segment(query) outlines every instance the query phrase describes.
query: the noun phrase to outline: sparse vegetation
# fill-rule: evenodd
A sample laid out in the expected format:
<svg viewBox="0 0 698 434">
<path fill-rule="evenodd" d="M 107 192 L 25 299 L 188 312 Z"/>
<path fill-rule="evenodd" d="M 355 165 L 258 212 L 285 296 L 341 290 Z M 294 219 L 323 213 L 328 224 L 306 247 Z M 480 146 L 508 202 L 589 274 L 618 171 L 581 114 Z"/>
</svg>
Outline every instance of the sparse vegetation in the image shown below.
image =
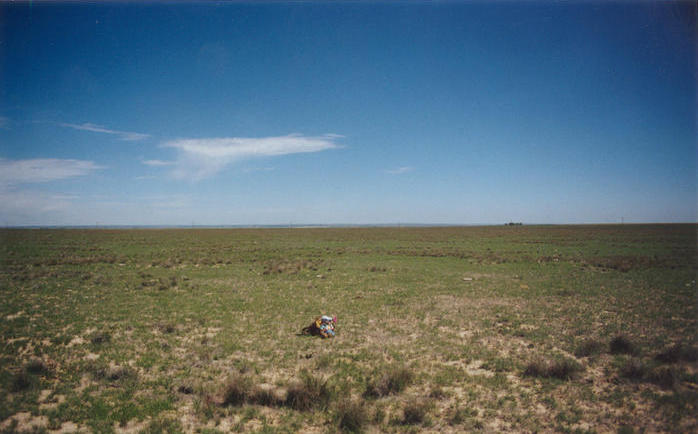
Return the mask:
<svg viewBox="0 0 698 434">
<path fill-rule="evenodd" d="M 256 394 L 256 390 L 254 390 L 252 380 L 250 377 L 241 375 L 234 375 L 229 379 L 224 388 L 222 401 L 223 405 L 235 406 L 239 406 L 249 402 L 253 402 Z"/>
<path fill-rule="evenodd" d="M 599 341 L 595 339 L 588 339 L 583 342 L 576 348 L 574 353 L 576 357 L 580 358 L 583 357 L 587 357 L 599 354 L 603 351 L 604 345 Z"/>
<path fill-rule="evenodd" d="M 635 358 L 628 358 L 625 362 L 620 369 L 620 376 L 624 378 L 636 381 L 641 381 L 646 378 L 649 372 L 649 368 L 646 363 L 639 359 Z"/>
<path fill-rule="evenodd" d="M 327 385 L 327 381 L 306 372 L 304 372 L 300 381 L 293 383 L 288 389 L 287 396 L 285 404 L 293 409 L 303 411 L 317 408 L 322 409 L 327 408 L 331 398 L 331 392 Z"/>
<path fill-rule="evenodd" d="M 111 338 L 111 334 L 107 332 L 98 332 L 93 335 L 90 339 L 91 343 L 97 345 L 98 345 L 110 342 Z"/>
<path fill-rule="evenodd" d="M 429 401 L 418 399 L 410 399 L 405 405 L 403 409 L 403 416 L 400 422 L 406 425 L 418 425 L 424 423 L 427 417 L 430 405 Z"/>
<path fill-rule="evenodd" d="M 698 361 L 698 350 L 696 347 L 684 345 L 680 343 L 672 346 L 660 353 L 655 358 L 659 361 L 665 363 L 675 363 L 683 361 L 686 362 L 694 362 Z"/>
<path fill-rule="evenodd" d="M 334 409 L 334 416 L 338 426 L 342 431 L 349 432 L 361 432 L 366 424 L 368 423 L 368 415 L 365 403 L 359 400 L 343 399 L 338 401 Z"/>
<path fill-rule="evenodd" d="M 576 376 L 580 372 L 584 370 L 583 366 L 574 360 L 567 358 L 563 358 L 550 361 L 551 360 L 538 359 L 529 363 L 524 371 L 523 376 L 547 378 L 555 378 L 561 380 L 569 380 Z"/>
<path fill-rule="evenodd" d="M 89 432 L 133 431 L 170 432 L 341 431 L 574 432 L 590 427 L 604 433 L 624 425 L 655 432 L 697 432 L 694 408 L 698 405 L 696 353 L 696 225 L 525 227 L 188 230 L 0 230 L 0 403 L 0 430 L 19 431 L 40 420 L 45 430 L 76 429 Z M 300 335 L 300 328 L 322 313 L 339 316 L 337 338 L 325 341 Z"/>
<path fill-rule="evenodd" d="M 402 392 L 413 380 L 414 376 L 411 370 L 405 367 L 390 367 L 385 370 L 376 374 L 368 383 L 365 391 L 364 396 L 369 397 L 382 397 Z"/>
</svg>

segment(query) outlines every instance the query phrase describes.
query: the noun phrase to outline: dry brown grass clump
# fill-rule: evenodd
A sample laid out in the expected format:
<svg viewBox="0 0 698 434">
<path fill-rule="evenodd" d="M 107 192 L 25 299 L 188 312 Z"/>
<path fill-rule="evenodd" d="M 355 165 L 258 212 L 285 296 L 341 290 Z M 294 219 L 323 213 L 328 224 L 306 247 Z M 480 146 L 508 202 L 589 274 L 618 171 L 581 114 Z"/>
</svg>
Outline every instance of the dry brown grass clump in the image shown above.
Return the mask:
<svg viewBox="0 0 698 434">
<path fill-rule="evenodd" d="M 653 369 L 650 365 L 639 359 L 632 358 L 627 360 L 620 368 L 619 372 L 619 376 L 626 379 L 637 382 L 643 382 L 652 383 L 664 389 L 669 389 L 673 388 L 680 382 L 683 371 L 672 366 L 660 366 Z"/>
<path fill-rule="evenodd" d="M 411 384 L 414 378 L 412 371 L 404 367 L 401 367 L 393 369 L 389 369 L 383 373 L 371 379 L 367 385 L 366 391 L 364 392 L 364 396 L 376 398 L 398 393 L 402 391 L 410 384 Z"/>
<path fill-rule="evenodd" d="M 619 375 L 624 378 L 635 381 L 641 381 L 646 378 L 649 372 L 649 368 L 642 360 L 631 358 L 626 361 L 620 368 Z"/>
<path fill-rule="evenodd" d="M 556 378 L 562 380 L 570 380 L 580 372 L 584 370 L 583 366 L 574 360 L 566 358 L 552 361 L 547 361 L 540 359 L 529 363 L 523 373 L 524 376 L 547 378 Z"/>
<path fill-rule="evenodd" d="M 611 354 L 637 354 L 638 352 L 636 345 L 627 337 L 623 335 L 616 335 L 610 342 L 609 346 L 609 350 Z"/>
<path fill-rule="evenodd" d="M 222 404 L 225 406 L 237 406 L 252 402 L 255 395 L 255 389 L 253 386 L 251 378 L 245 376 L 237 375 L 229 379 L 224 388 L 222 400 Z"/>
<path fill-rule="evenodd" d="M 423 400 L 413 399 L 408 401 L 403 409 L 403 417 L 400 422 L 405 425 L 419 425 L 426 421 L 430 406 L 430 402 Z"/>
<path fill-rule="evenodd" d="M 296 274 L 304 270 L 317 271 L 322 265 L 322 261 L 314 260 L 301 259 L 296 261 L 284 260 L 270 260 L 265 263 L 263 273 L 264 275 L 285 273 L 292 274 Z"/>
<path fill-rule="evenodd" d="M 24 367 L 25 371 L 30 374 L 40 375 L 44 375 L 49 372 L 49 368 L 47 364 L 42 360 L 38 358 L 32 358 Z"/>
<path fill-rule="evenodd" d="M 664 389 L 670 389 L 675 387 L 680 382 L 683 372 L 675 367 L 667 366 L 663 366 L 656 368 L 649 373 L 648 380 L 653 383 Z"/>
<path fill-rule="evenodd" d="M 301 380 L 294 383 L 289 387 L 285 398 L 280 397 L 274 390 L 256 385 L 251 377 L 243 375 L 234 375 L 227 382 L 222 392 L 221 405 L 226 406 L 240 406 L 246 404 L 252 404 L 270 407 L 285 406 L 301 411 L 310 410 L 316 408 L 327 408 L 332 395 L 325 381 L 308 374 L 304 373 Z"/>
<path fill-rule="evenodd" d="M 368 421 L 368 415 L 364 401 L 357 400 L 343 399 L 336 404 L 334 412 L 335 419 L 340 429 L 347 432 L 360 432 Z"/>
<path fill-rule="evenodd" d="M 655 358 L 658 361 L 665 363 L 676 363 L 681 361 L 694 362 L 698 360 L 698 349 L 694 347 L 684 345 L 679 343 L 668 348 L 664 351 L 658 354 Z"/>
<path fill-rule="evenodd" d="M 310 410 L 316 408 L 327 408 L 332 395 L 326 381 L 303 372 L 301 381 L 294 384 L 288 389 L 285 405 L 300 411 Z"/>
<path fill-rule="evenodd" d="M 597 340 L 593 339 L 588 339 L 580 344 L 576 349 L 574 353 L 575 357 L 587 357 L 601 353 L 603 350 L 604 345 Z"/>
<path fill-rule="evenodd" d="M 25 370 L 21 370 L 21 371 L 15 374 L 12 381 L 10 388 L 10 392 L 20 392 L 25 390 L 29 388 L 32 384 L 32 379 L 30 375 Z"/>
</svg>

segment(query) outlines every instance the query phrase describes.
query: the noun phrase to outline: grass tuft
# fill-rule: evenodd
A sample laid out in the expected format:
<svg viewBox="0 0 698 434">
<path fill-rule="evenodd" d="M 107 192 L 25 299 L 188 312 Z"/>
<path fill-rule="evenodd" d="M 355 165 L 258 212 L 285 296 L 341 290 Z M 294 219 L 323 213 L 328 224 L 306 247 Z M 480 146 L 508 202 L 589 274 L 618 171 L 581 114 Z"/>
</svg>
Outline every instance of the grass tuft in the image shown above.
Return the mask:
<svg viewBox="0 0 698 434">
<path fill-rule="evenodd" d="M 547 378 L 556 378 L 562 380 L 569 380 L 575 377 L 580 372 L 584 370 L 583 366 L 574 360 L 567 358 L 551 361 L 547 361 L 540 359 L 529 363 L 523 373 L 524 376 Z"/>
<path fill-rule="evenodd" d="M 334 416 L 338 426 L 342 431 L 349 432 L 361 432 L 368 421 L 368 415 L 364 401 L 357 400 L 343 399 L 335 404 Z"/>
<path fill-rule="evenodd" d="M 682 375 L 682 371 L 674 367 L 668 366 L 660 366 L 650 372 L 648 376 L 648 380 L 653 383 L 664 389 L 672 389 L 680 382 Z"/>
<path fill-rule="evenodd" d="M 249 402 L 254 395 L 254 391 L 252 381 L 249 377 L 237 375 L 229 379 L 224 388 L 222 400 L 222 405 L 227 406 L 239 406 Z"/>
<path fill-rule="evenodd" d="M 698 350 L 696 347 L 681 345 L 683 344 L 677 344 L 668 348 L 664 351 L 658 354 L 655 359 L 663 363 L 676 363 L 681 361 L 694 362 L 698 360 Z"/>
<path fill-rule="evenodd" d="M 429 404 L 427 401 L 414 399 L 407 402 L 403 410 L 403 417 L 400 422 L 405 425 L 418 425 L 423 423 L 426 419 L 429 409 Z"/>
<path fill-rule="evenodd" d="M 32 379 L 30 375 L 24 370 L 19 371 L 21 372 L 16 373 L 13 377 L 10 390 L 13 392 L 20 392 L 25 390 L 29 388 L 32 384 Z"/>
<path fill-rule="evenodd" d="M 330 390 L 327 385 L 327 381 L 303 372 L 301 381 L 294 384 L 288 389 L 285 405 L 296 410 L 303 411 L 319 408 L 323 409 L 327 408 L 332 395 Z"/>
<path fill-rule="evenodd" d="M 609 346 L 609 350 L 611 354 L 638 354 L 637 348 L 633 342 L 630 339 L 623 335 L 616 335 L 610 342 Z"/>
<path fill-rule="evenodd" d="M 377 398 L 399 393 L 412 383 L 414 375 L 410 369 L 403 367 L 394 369 L 390 369 L 383 373 L 372 378 L 367 385 L 366 391 L 364 393 L 365 397 Z"/>
<path fill-rule="evenodd" d="M 603 350 L 603 344 L 597 340 L 593 339 L 588 339 L 581 343 L 575 350 L 574 355 L 577 357 L 587 357 L 601 353 Z"/>
<path fill-rule="evenodd" d="M 478 415 L 478 411 L 474 409 L 463 409 L 457 406 L 453 410 L 447 420 L 450 425 L 459 425 L 463 424 Z"/>
<path fill-rule="evenodd" d="M 24 368 L 27 373 L 37 375 L 46 374 L 49 372 L 49 368 L 43 360 L 36 358 L 34 358 L 27 363 Z"/>
<path fill-rule="evenodd" d="M 621 377 L 634 381 L 642 381 L 648 375 L 649 371 L 649 367 L 641 360 L 634 358 L 630 358 L 620 367 L 620 371 L 619 373 Z"/>
</svg>

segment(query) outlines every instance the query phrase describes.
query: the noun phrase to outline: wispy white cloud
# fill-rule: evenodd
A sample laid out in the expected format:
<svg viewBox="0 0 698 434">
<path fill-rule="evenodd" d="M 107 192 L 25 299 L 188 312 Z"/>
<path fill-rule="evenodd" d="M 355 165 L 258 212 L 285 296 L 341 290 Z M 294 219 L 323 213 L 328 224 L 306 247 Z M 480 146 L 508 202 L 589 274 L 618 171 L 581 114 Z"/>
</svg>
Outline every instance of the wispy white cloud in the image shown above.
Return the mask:
<svg viewBox="0 0 698 434">
<path fill-rule="evenodd" d="M 175 162 L 173 161 L 166 161 L 155 159 L 153 160 L 148 160 L 142 161 L 143 164 L 154 167 L 170 166 L 175 164 Z"/>
<path fill-rule="evenodd" d="M 252 138 L 238 137 L 217 138 L 183 139 L 174 140 L 163 143 L 161 147 L 178 149 L 178 156 L 172 174 L 175 178 L 197 180 L 212 176 L 220 171 L 230 164 L 244 159 L 277 156 L 300 153 L 309 153 L 318 152 L 339 147 L 335 141 L 343 136 L 332 134 L 328 134 L 320 136 L 306 136 L 298 134 L 292 134 L 287 136 Z"/>
<path fill-rule="evenodd" d="M 275 170 L 275 168 L 273 167 L 250 167 L 242 169 L 244 173 L 260 172 L 258 171 L 266 172 Z"/>
<path fill-rule="evenodd" d="M 46 182 L 86 175 L 96 170 L 105 168 L 91 161 L 68 159 L 36 159 L 16 160 L 0 159 L 0 186 L 14 185 L 18 184 Z"/>
<path fill-rule="evenodd" d="M 0 223 L 5 224 L 17 225 L 51 223 L 51 217 L 69 210 L 73 200 L 77 197 L 66 195 L 55 195 L 37 191 L 25 190 L 7 190 L 0 186 L 0 201 L 3 205 L 0 209 Z"/>
<path fill-rule="evenodd" d="M 65 127 L 83 131 L 87 131 L 114 135 L 118 136 L 120 140 L 129 141 L 139 141 L 150 137 L 150 135 L 141 133 L 115 130 L 112 130 L 96 124 L 88 123 L 79 124 L 61 123 L 58 125 Z"/>
<path fill-rule="evenodd" d="M 406 173 L 409 172 L 413 170 L 413 168 L 409 166 L 405 166 L 397 168 L 386 170 L 384 171 L 388 174 L 395 175 Z"/>
</svg>

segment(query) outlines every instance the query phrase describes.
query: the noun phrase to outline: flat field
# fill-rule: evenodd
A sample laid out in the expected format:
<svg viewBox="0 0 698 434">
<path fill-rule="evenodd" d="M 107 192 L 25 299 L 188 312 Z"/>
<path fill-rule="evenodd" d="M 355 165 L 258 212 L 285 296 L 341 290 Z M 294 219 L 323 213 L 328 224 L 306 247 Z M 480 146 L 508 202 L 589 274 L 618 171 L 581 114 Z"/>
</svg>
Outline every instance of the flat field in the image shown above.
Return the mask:
<svg viewBox="0 0 698 434">
<path fill-rule="evenodd" d="M 697 225 L 536 226 L 498 227 L 113 230 L 2 230 L 0 238 L 0 431 L 194 432 L 261 431 L 333 432 L 339 430 L 377 432 L 430 431 L 697 432 L 698 396 L 696 262 Z M 325 340 L 300 334 L 301 329 L 322 313 L 338 316 L 337 338 Z"/>
</svg>

